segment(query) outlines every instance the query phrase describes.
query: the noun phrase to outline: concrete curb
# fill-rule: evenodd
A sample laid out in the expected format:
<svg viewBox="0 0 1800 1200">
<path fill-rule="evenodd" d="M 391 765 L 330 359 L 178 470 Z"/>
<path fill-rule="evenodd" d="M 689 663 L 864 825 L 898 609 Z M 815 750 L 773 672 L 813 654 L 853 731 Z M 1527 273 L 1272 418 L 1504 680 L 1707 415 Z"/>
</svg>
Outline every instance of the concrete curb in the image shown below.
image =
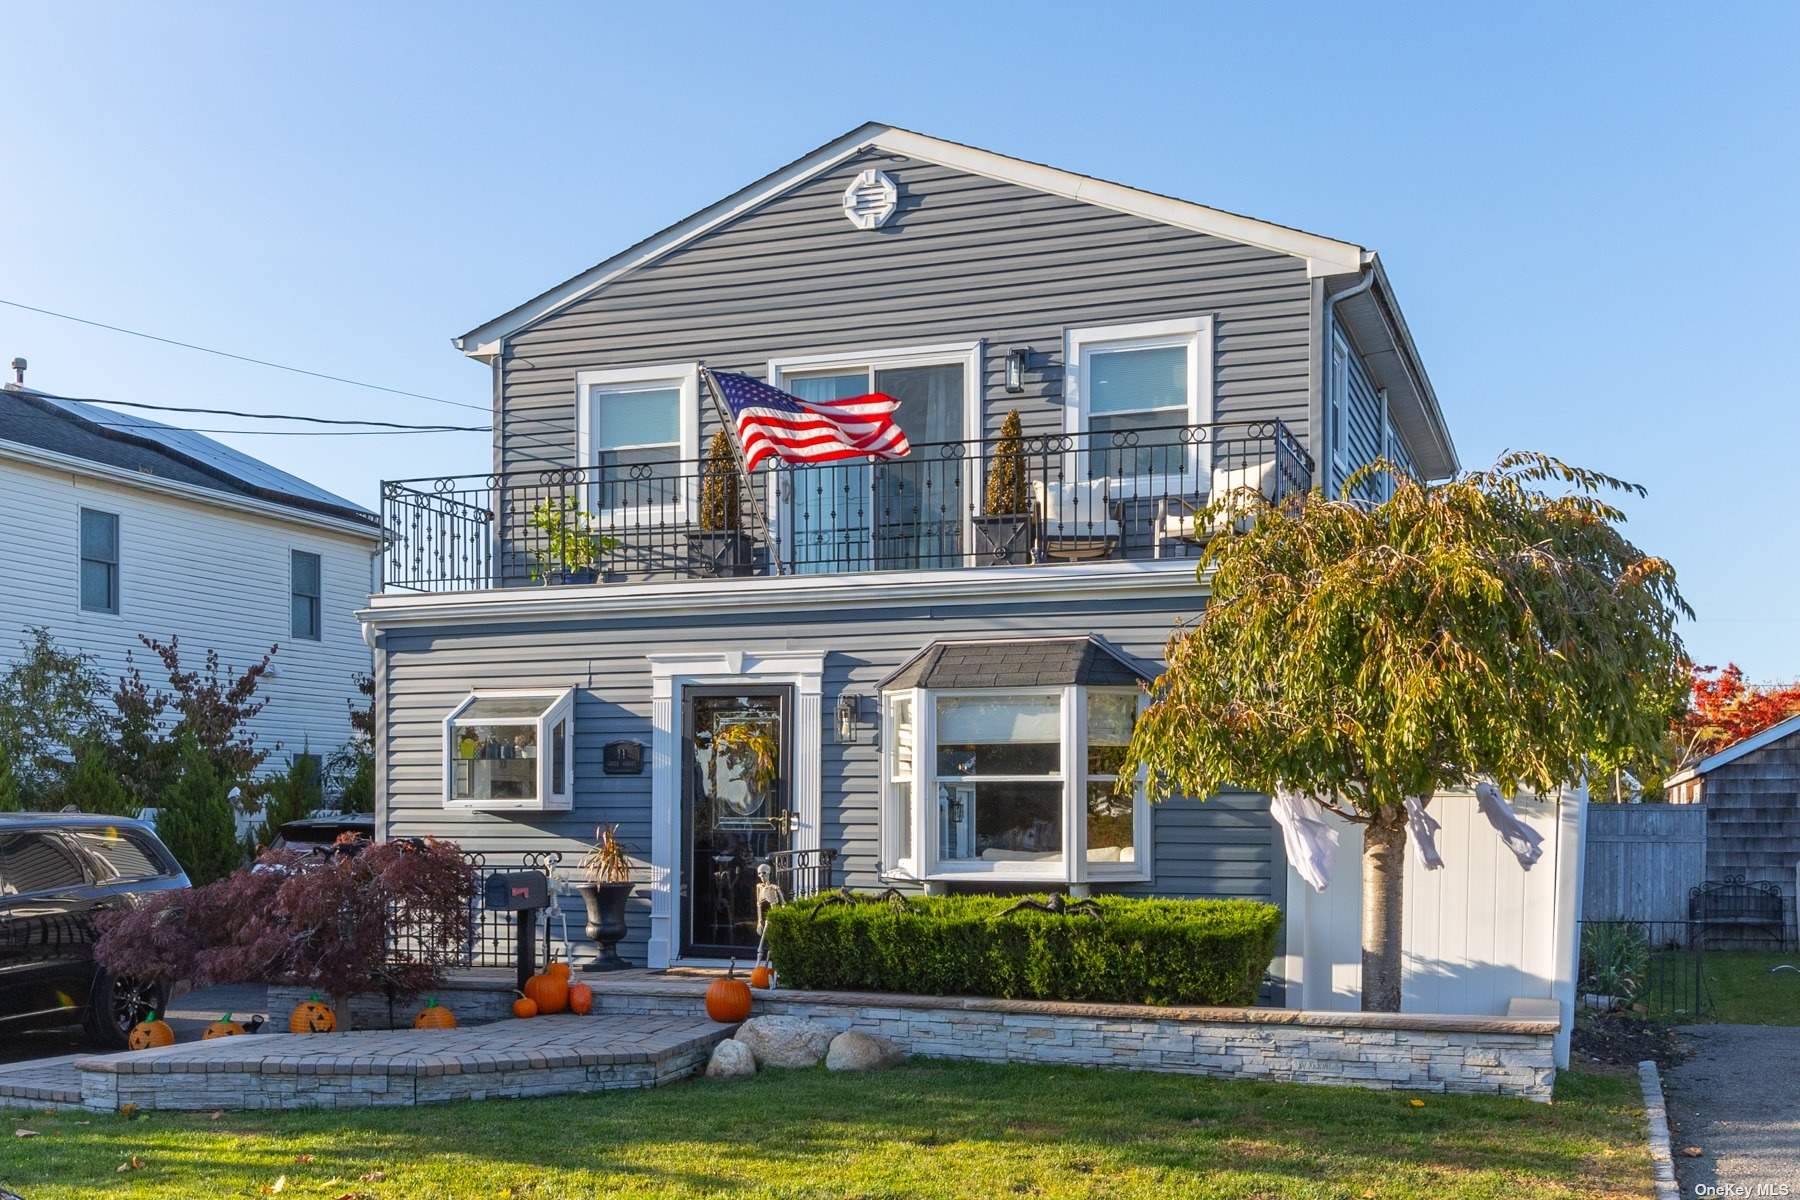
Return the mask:
<svg viewBox="0 0 1800 1200">
<path fill-rule="evenodd" d="M 1679 1191 L 1674 1171 L 1667 1113 L 1658 1070 L 1654 1061 L 1644 1060 L 1638 1066 L 1642 1095 L 1646 1110 L 1648 1129 L 1648 1144 L 1653 1166 L 1653 1181 L 1656 1200 L 1679 1200 Z"/>
</svg>

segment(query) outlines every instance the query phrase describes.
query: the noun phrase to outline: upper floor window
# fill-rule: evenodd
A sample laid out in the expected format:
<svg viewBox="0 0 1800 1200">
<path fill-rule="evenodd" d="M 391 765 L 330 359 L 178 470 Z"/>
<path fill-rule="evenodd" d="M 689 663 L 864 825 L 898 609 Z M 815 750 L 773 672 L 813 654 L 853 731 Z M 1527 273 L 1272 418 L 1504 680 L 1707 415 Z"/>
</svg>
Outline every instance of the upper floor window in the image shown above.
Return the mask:
<svg viewBox="0 0 1800 1200">
<path fill-rule="evenodd" d="M 1196 485 L 1181 491 L 1204 491 L 1205 472 L 1210 469 L 1210 439 L 1183 431 L 1214 420 L 1212 318 L 1205 316 L 1113 326 L 1072 329 L 1065 331 L 1065 432 L 1090 435 L 1079 440 L 1077 449 L 1087 453 L 1072 463 L 1074 478 L 1113 481 L 1109 491 L 1125 496 L 1150 484 L 1157 491 L 1191 480 Z"/>
<path fill-rule="evenodd" d="M 294 550 L 290 552 L 290 629 L 293 639 L 322 640 L 321 581 L 321 559 L 317 553 Z"/>
<path fill-rule="evenodd" d="M 688 503 L 698 450 L 698 373 L 691 364 L 660 367 L 605 369 L 579 372 L 578 440 L 582 466 L 591 472 L 589 507 L 594 513 L 629 511 L 635 521 L 661 509 L 670 520 L 677 519 L 676 507 Z"/>
<path fill-rule="evenodd" d="M 85 611 L 114 614 L 120 612 L 120 556 L 119 519 L 117 514 L 83 507 L 79 514 L 80 559 L 79 592 L 80 608 Z"/>
</svg>

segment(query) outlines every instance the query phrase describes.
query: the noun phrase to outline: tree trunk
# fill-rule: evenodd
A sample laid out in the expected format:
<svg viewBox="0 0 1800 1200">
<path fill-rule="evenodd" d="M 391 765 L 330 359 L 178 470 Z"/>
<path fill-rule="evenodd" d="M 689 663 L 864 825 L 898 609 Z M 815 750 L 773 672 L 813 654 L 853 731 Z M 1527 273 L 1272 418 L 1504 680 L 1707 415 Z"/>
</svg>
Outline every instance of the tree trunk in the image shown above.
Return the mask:
<svg viewBox="0 0 1800 1200">
<path fill-rule="evenodd" d="M 353 1029 L 351 1014 L 352 993 L 344 992 L 331 993 L 331 1000 L 336 1020 L 335 1028 L 337 1032 L 349 1032 Z"/>
<path fill-rule="evenodd" d="M 1402 904 L 1406 835 L 1404 821 L 1397 817 L 1380 817 L 1364 827 L 1362 866 L 1362 970 L 1361 1009 L 1372 1012 L 1398 1012 L 1401 1006 L 1402 984 Z"/>
</svg>

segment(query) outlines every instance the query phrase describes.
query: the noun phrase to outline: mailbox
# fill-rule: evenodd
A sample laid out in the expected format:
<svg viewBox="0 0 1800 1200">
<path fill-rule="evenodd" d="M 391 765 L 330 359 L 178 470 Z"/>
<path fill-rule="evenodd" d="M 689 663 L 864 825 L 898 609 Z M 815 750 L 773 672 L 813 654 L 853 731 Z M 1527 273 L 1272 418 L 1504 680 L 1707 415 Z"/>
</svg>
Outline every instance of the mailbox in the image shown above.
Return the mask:
<svg viewBox="0 0 1800 1200">
<path fill-rule="evenodd" d="M 491 911 L 511 911 L 516 912 L 548 908 L 549 902 L 548 877 L 543 871 L 525 870 L 512 872 L 497 872 L 488 875 L 485 882 L 485 907 Z"/>
</svg>

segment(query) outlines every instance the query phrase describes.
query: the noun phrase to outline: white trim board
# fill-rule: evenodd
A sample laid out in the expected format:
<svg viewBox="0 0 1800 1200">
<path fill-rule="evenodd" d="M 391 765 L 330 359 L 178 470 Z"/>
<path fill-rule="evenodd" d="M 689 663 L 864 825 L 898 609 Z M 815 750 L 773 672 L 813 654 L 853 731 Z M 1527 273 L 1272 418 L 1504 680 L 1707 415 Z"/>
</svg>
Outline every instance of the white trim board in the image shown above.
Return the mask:
<svg viewBox="0 0 1800 1200">
<path fill-rule="evenodd" d="M 782 168 L 455 339 L 455 345 L 465 353 L 483 359 L 497 355 L 500 340 L 767 201 L 773 197 L 867 149 L 879 150 L 1098 206 L 1160 223 L 1303 258 L 1311 278 L 1361 271 L 1369 253 L 1359 245 L 879 123 L 868 123 L 830 142 Z"/>
<path fill-rule="evenodd" d="M 690 686 L 759 684 L 790 685 L 795 689 L 791 726 L 791 801 L 797 822 L 791 849 L 818 849 L 822 817 L 822 750 L 824 654 L 781 651 L 762 652 L 737 650 L 721 652 L 670 652 L 645 655 L 652 674 L 651 882 L 651 926 L 646 963 L 652 970 L 682 963 L 679 952 L 678 898 L 681 894 L 681 844 L 680 783 L 676 763 L 681 735 L 678 726 L 683 690 Z"/>
<path fill-rule="evenodd" d="M 383 593 L 355 615 L 372 629 L 477 621 L 528 621 L 590 617 L 669 616 L 733 612 L 864 608 L 874 604 L 911 603 L 942 605 L 1065 600 L 1093 596 L 1120 598 L 1191 595 L 1197 610 L 1207 594 L 1206 579 L 1197 580 L 1193 561 L 1170 559 L 1022 567 L 961 568 L 935 571 L 846 573 L 837 575 L 773 576 L 706 581 L 689 580 L 478 590 L 441 594 Z"/>
</svg>

